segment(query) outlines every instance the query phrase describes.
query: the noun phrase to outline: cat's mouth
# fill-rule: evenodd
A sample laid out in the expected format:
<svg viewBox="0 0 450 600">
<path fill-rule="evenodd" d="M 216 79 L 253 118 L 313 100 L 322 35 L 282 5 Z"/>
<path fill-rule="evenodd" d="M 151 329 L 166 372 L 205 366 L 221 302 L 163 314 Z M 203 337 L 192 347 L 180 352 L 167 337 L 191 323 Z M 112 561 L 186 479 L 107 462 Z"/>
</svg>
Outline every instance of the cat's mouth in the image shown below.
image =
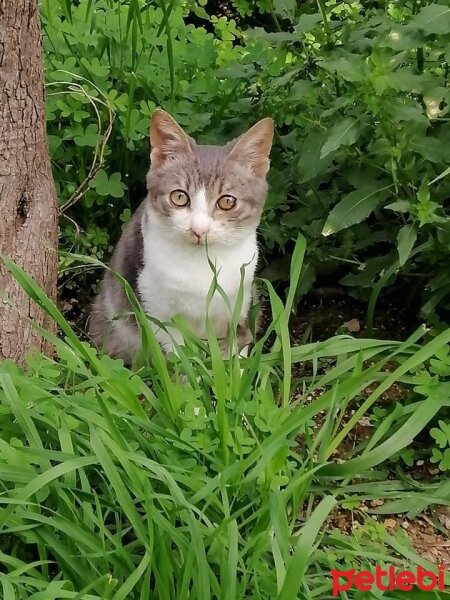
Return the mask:
<svg viewBox="0 0 450 600">
<path fill-rule="evenodd" d="M 192 231 L 191 231 L 189 235 L 189 241 L 194 245 L 205 245 L 207 239 L 207 235 L 204 234 L 200 235 Z"/>
</svg>

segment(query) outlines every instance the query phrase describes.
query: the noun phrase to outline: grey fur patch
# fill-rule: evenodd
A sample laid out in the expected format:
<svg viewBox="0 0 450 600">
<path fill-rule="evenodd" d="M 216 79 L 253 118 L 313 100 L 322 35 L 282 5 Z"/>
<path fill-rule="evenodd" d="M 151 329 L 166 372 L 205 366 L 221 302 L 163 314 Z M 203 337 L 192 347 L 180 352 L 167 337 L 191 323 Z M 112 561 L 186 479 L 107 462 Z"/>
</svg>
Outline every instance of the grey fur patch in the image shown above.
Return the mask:
<svg viewBox="0 0 450 600">
<path fill-rule="evenodd" d="M 121 282 L 109 269 L 104 276 L 99 293 L 92 307 L 89 320 L 89 334 L 96 346 L 103 349 L 112 356 L 123 357 L 124 351 L 123 339 L 115 332 L 110 313 L 112 306 L 115 313 L 112 319 L 121 317 L 129 328 L 138 335 L 139 331 L 134 318 L 130 313 L 130 307 L 125 291 Z M 143 266 L 143 248 L 142 219 L 144 215 L 144 201 L 136 211 L 126 226 L 118 243 L 109 265 L 113 271 L 118 272 L 129 284 L 139 299 L 139 293 L 137 285 L 137 278 Z"/>
</svg>

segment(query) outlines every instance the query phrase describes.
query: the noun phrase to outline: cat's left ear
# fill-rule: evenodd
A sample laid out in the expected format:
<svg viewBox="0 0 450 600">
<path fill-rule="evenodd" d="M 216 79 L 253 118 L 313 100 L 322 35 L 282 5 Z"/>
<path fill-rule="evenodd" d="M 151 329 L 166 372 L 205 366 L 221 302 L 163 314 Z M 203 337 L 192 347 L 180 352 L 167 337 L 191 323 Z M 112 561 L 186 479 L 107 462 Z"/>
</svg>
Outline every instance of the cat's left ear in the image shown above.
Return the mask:
<svg viewBox="0 0 450 600">
<path fill-rule="evenodd" d="M 156 109 L 153 114 L 150 127 L 151 159 L 152 166 L 158 168 L 162 166 L 166 160 L 177 155 L 190 153 L 192 150 L 192 145 L 193 141 L 170 115 L 161 109 Z"/>
<path fill-rule="evenodd" d="M 245 133 L 240 136 L 233 145 L 228 158 L 238 161 L 242 164 L 248 166 L 253 174 L 257 177 L 265 177 L 269 169 L 270 163 L 269 156 L 273 140 L 274 128 L 274 123 L 272 118 L 264 118 L 258 122 Z"/>
</svg>

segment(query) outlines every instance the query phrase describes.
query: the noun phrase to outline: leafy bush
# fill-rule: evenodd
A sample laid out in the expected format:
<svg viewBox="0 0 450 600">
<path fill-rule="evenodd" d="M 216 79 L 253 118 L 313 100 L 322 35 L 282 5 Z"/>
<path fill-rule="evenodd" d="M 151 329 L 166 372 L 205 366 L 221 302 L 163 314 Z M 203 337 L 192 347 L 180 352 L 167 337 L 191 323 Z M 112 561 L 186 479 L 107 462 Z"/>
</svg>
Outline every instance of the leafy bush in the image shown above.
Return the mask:
<svg viewBox="0 0 450 600">
<path fill-rule="evenodd" d="M 144 177 L 148 164 L 148 118 L 156 105 L 165 106 L 191 134 L 203 141 L 219 143 L 240 132 L 260 116 L 273 114 L 279 133 L 273 153 L 270 195 L 261 231 L 266 249 L 264 275 L 274 281 L 286 281 L 293 241 L 300 230 L 308 238 L 308 254 L 297 295 L 306 293 L 317 278 L 350 286 L 352 293 L 372 298 L 372 305 L 381 289 L 400 277 L 411 300 L 419 293 L 423 295 L 423 315 L 432 320 L 435 308 L 445 317 L 450 287 L 447 265 L 450 245 L 447 199 L 450 191 L 448 97 L 450 9 L 445 3 L 389 2 L 302 2 L 253 3 L 247 0 L 234 1 L 230 8 L 239 18 L 239 28 L 233 19 L 213 14 L 218 6 L 194 2 L 151 3 L 146 0 L 55 0 L 42 6 L 48 87 L 48 122 L 55 177 L 62 205 L 74 203 L 62 225 L 62 246 L 102 258 L 108 254 L 131 210 L 145 193 Z M 86 281 L 79 299 L 89 297 L 95 277 Z M 64 279 L 65 288 L 76 287 L 70 277 Z"/>
<path fill-rule="evenodd" d="M 450 9 L 446 4 L 431 4 L 411 12 L 410 3 L 386 3 L 385 8 L 362 8 L 359 2 L 337 3 L 328 2 L 328 20 L 320 13 L 306 14 L 294 7 L 289 16 L 290 30 L 271 33 L 263 30 L 248 31 L 248 48 L 257 54 L 264 45 L 272 46 L 277 57 L 289 57 L 275 72 L 266 63 L 261 65 L 264 77 L 258 79 L 261 92 L 261 105 L 276 118 L 282 132 L 275 190 L 278 194 L 266 215 L 265 239 L 287 261 L 290 247 L 285 241 L 301 230 L 309 239 L 309 259 L 301 287 L 305 292 L 317 276 L 337 272 L 344 275 L 342 283 L 368 295 L 376 282 L 375 294 L 399 274 L 414 292 L 425 290 L 423 312 L 429 319 L 437 305 L 446 310 L 450 283 L 447 266 L 450 246 L 450 224 L 447 202 L 450 190 L 449 163 L 448 81 Z M 350 273 L 339 265 L 356 265 Z M 272 264 L 268 266 L 272 275 L 280 266 Z"/>
<path fill-rule="evenodd" d="M 153 364 L 133 373 L 116 360 L 100 356 L 84 342 L 80 341 L 57 309 L 22 270 L 7 260 L 8 266 L 28 294 L 51 314 L 64 334 L 64 340 L 52 337 L 58 358 L 30 357 L 26 372 L 11 362 L 0 364 L 0 544 L 1 582 L 4 598 L 96 600 L 171 599 L 297 599 L 331 598 L 330 569 L 369 568 L 375 563 L 410 566 L 411 562 L 434 568 L 414 553 L 404 535 L 388 535 L 381 525 L 360 513 L 361 527 L 349 536 L 324 526 L 335 506 L 349 507 L 357 513 L 361 501 L 384 498 L 383 513 L 413 513 L 446 499 L 446 483 L 428 484 L 424 490 L 404 476 L 388 479 L 384 462 L 407 447 L 449 400 L 448 355 L 449 331 L 419 345 L 424 329 L 405 342 L 358 340 L 343 336 L 294 348 L 289 347 L 287 325 L 305 246 L 301 240 L 294 253 L 291 290 L 285 306 L 269 285 L 273 316 L 273 345 L 263 353 L 264 340 L 257 344 L 248 360 L 222 361 L 217 341 L 210 337 L 208 352 L 198 340 L 189 340 L 173 364 L 166 363 L 143 314 L 136 314 L 154 354 Z M 394 382 L 401 381 L 414 404 L 399 405 L 400 419 L 387 417 L 371 437 L 345 451 L 341 445 L 356 424 Z M 300 385 L 292 376 L 294 365 L 308 370 Z M 296 402 L 289 402 L 292 389 L 297 388 Z M 350 590 L 347 598 L 359 598 L 358 592 Z M 377 599 L 377 590 L 364 596 Z"/>
</svg>

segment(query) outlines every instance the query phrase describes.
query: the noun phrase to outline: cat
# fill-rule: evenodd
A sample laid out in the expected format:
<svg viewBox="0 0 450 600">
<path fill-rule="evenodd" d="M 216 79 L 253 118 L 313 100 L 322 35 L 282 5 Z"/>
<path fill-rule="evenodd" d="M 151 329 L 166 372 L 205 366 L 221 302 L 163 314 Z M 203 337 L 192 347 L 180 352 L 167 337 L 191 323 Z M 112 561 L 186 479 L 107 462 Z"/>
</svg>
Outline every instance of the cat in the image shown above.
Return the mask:
<svg viewBox="0 0 450 600">
<path fill-rule="evenodd" d="M 151 164 L 147 179 L 148 194 L 125 227 L 109 266 L 128 281 L 146 313 L 161 323 L 168 323 L 177 314 L 182 315 L 200 338 L 206 338 L 207 295 L 214 277 L 210 262 L 214 265 L 218 282 L 234 309 L 241 283 L 241 269 L 244 265 L 243 298 L 237 334 L 238 350 L 244 354 L 251 340 L 248 324 L 248 315 L 254 293 L 253 281 L 258 259 L 257 231 L 266 197 L 268 185 L 266 180 L 274 130 L 273 120 L 265 117 L 239 137 L 223 146 L 198 145 L 169 114 L 157 108 L 152 115 L 150 128 Z M 90 314 L 89 334 L 96 346 L 114 358 L 122 358 L 125 363 L 131 364 L 141 349 L 141 335 L 122 284 L 109 269 L 105 274 Z M 231 311 L 217 291 L 210 302 L 208 314 L 217 338 L 222 341 L 228 338 Z M 175 328 L 163 327 L 151 322 L 156 338 L 166 354 L 176 350 L 176 344 L 182 344 L 182 337 Z M 225 342 L 222 349 L 225 356 L 230 350 Z"/>
</svg>

